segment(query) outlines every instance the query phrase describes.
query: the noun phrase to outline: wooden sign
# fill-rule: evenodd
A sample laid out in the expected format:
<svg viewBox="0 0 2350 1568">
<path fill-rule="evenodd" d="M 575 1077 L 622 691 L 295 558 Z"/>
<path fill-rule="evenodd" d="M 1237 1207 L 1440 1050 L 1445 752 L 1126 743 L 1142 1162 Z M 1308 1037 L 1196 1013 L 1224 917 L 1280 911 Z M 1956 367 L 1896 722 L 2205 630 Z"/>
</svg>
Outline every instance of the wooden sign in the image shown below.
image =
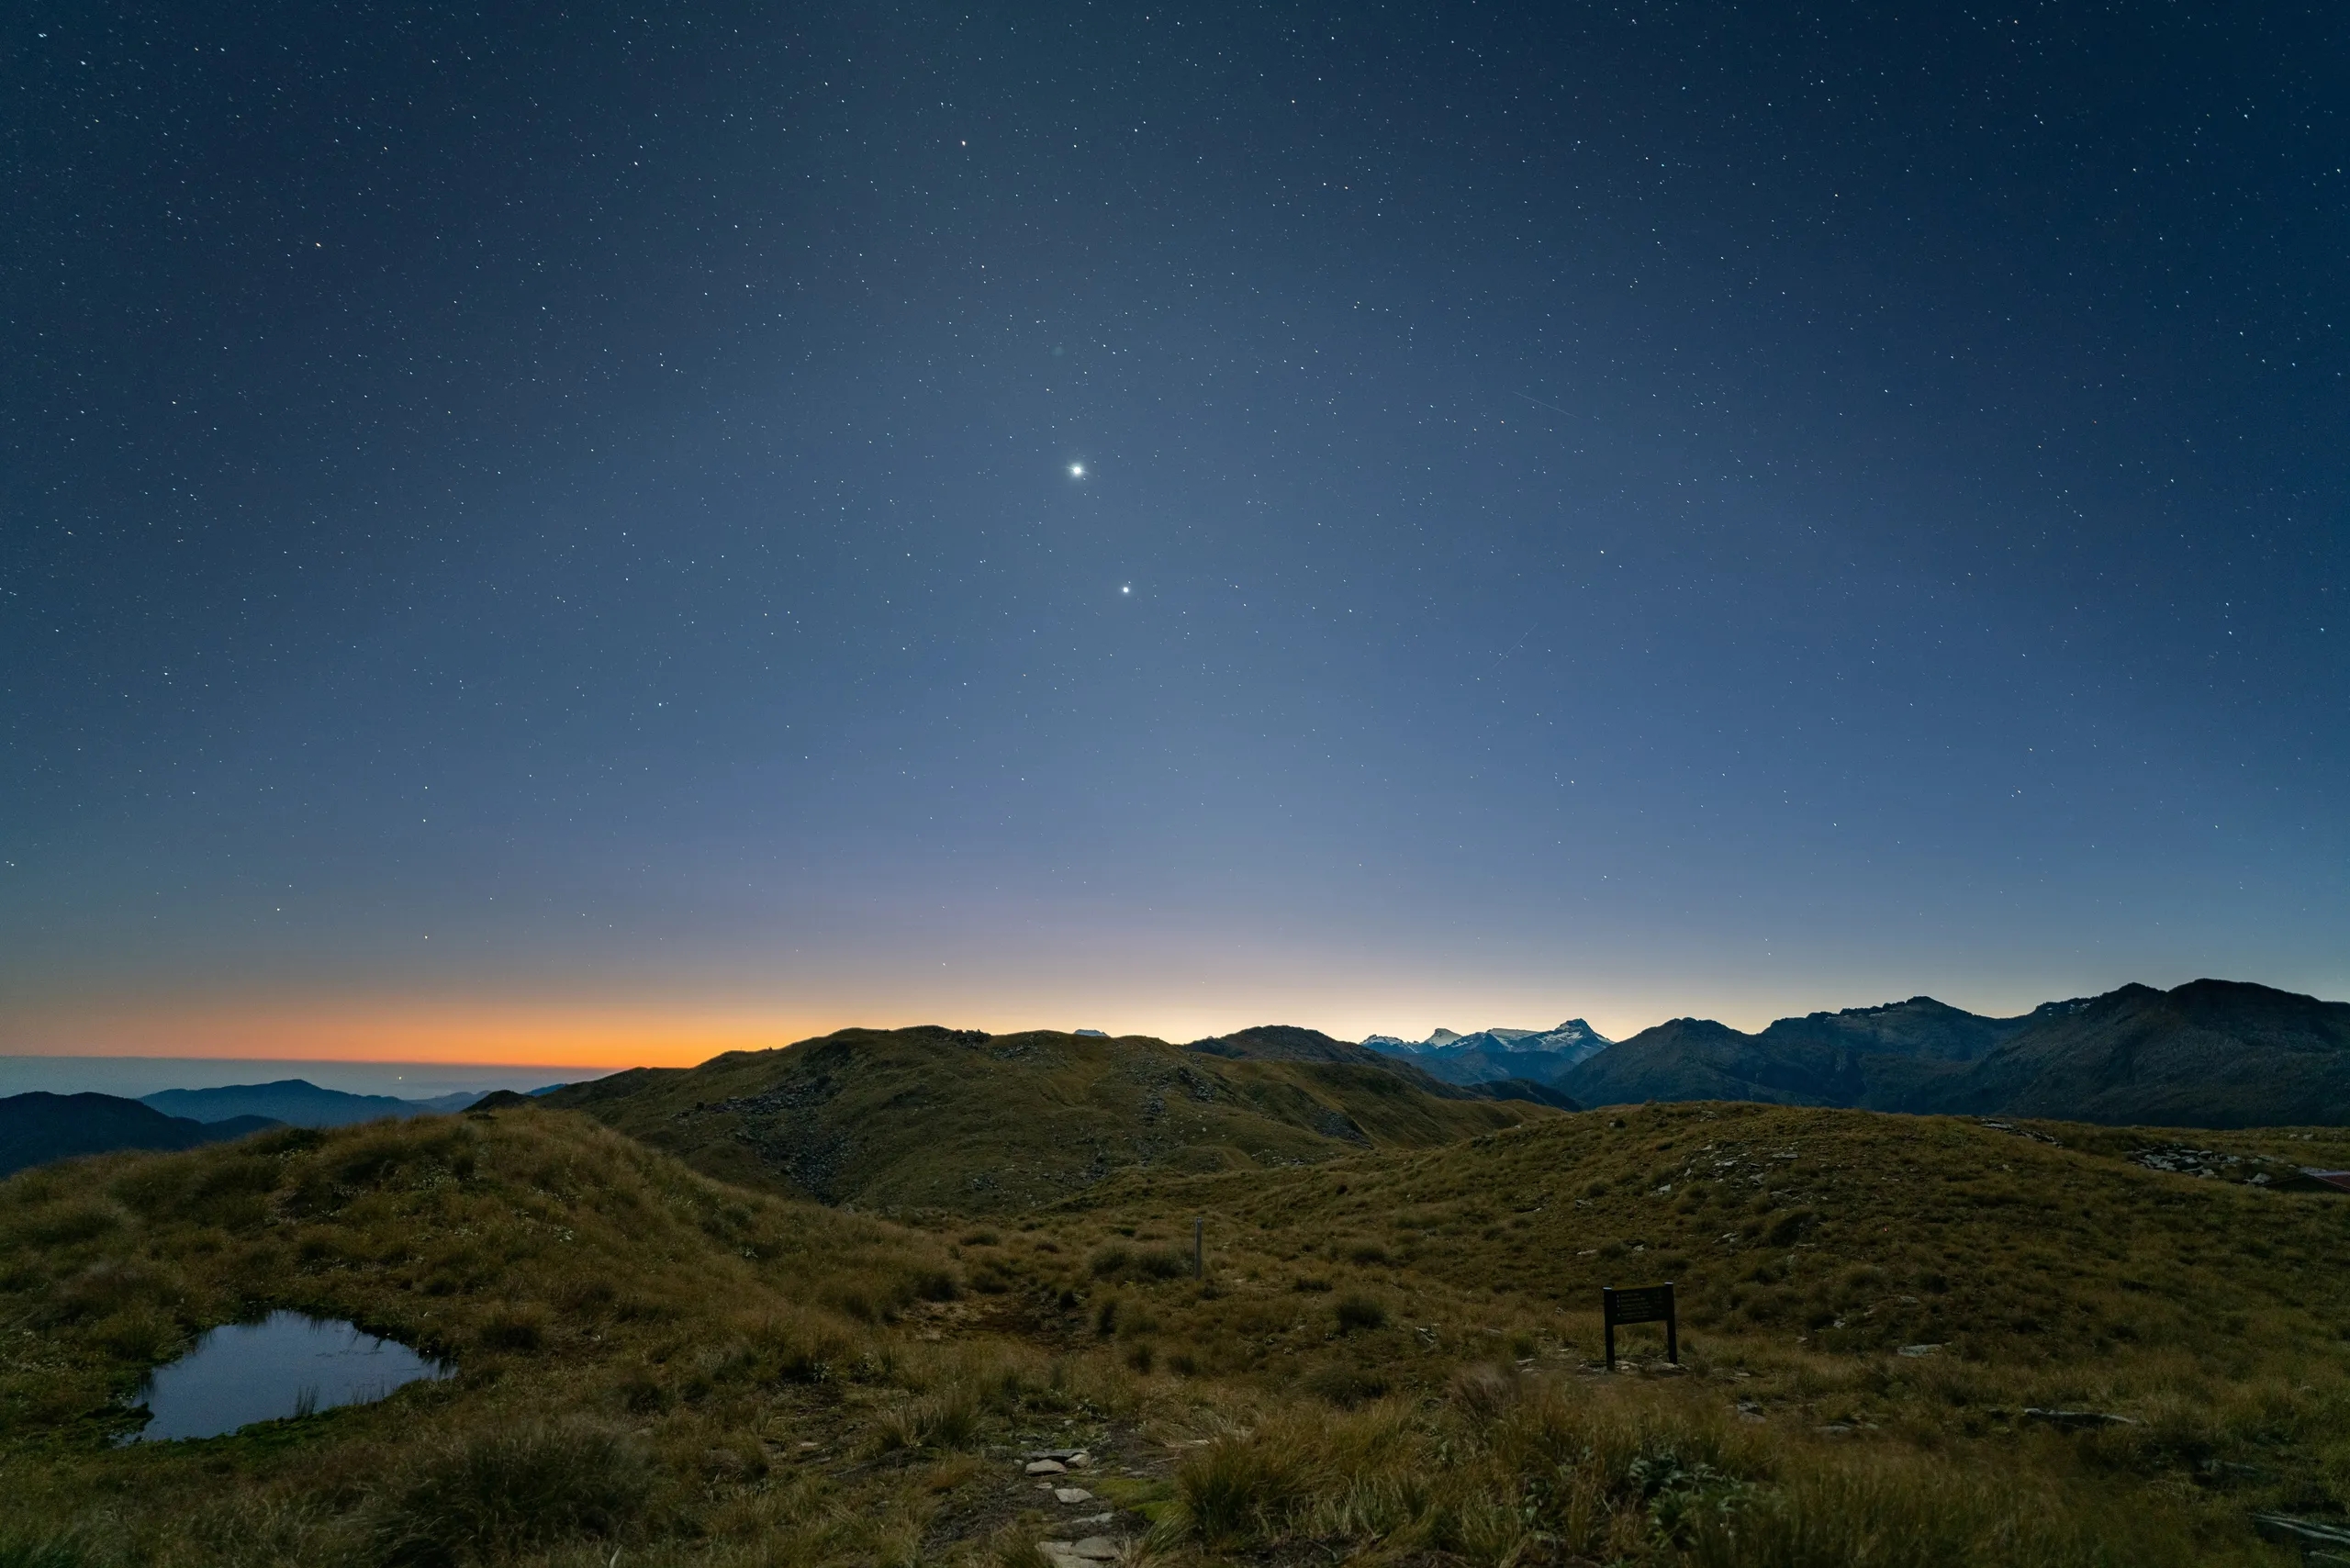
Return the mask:
<svg viewBox="0 0 2350 1568">
<path fill-rule="evenodd" d="M 1677 1366 L 1677 1318 L 1673 1283 L 1621 1289 L 1611 1287 L 1603 1288 L 1603 1307 L 1606 1364 L 1612 1372 L 1616 1362 L 1615 1331 L 1617 1326 L 1662 1321 L 1665 1325 L 1667 1360 Z"/>
</svg>

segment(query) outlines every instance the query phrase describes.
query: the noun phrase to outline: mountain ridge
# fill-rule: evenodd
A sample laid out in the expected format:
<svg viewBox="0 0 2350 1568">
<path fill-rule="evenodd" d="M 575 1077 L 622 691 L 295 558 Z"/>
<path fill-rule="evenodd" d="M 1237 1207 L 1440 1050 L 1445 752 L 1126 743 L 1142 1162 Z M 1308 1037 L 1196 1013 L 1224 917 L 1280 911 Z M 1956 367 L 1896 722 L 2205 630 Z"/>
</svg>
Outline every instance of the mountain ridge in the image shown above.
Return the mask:
<svg viewBox="0 0 2350 1568">
<path fill-rule="evenodd" d="M 174 1151 L 237 1138 L 280 1124 L 263 1118 L 245 1116 L 211 1124 L 169 1115 L 136 1100 L 94 1092 L 66 1094 L 35 1091 L 0 1098 L 0 1176 L 55 1160 L 126 1149 Z"/>
<path fill-rule="evenodd" d="M 2046 1003 L 2015 1019 L 1985 1018 L 1920 996 L 1897 1003 L 1779 1020 L 1751 1035 L 1709 1020 L 1676 1019 L 1640 1032 L 1550 1081 L 1586 1106 L 1655 1101 L 1725 1100 L 1906 1112 L 2043 1116 L 2102 1124 L 2227 1127 L 2350 1123 L 2350 1006 L 2245 982 L 2201 980 L 2165 991 L 2133 982 L 2099 996 Z"/>
<path fill-rule="evenodd" d="M 1463 1036 L 1447 1028 L 1437 1028 L 1425 1042 L 1410 1042 L 1393 1036 L 1372 1035 L 1361 1046 L 1393 1060 L 1407 1061 L 1431 1076 L 1455 1084 L 1472 1084 L 1513 1079 L 1553 1085 L 1560 1075 L 1583 1060 L 1606 1048 L 1610 1042 L 1578 1017 L 1547 1031 L 1495 1027 Z"/>
<path fill-rule="evenodd" d="M 328 1089 L 298 1078 L 266 1082 L 193 1089 L 171 1088 L 138 1097 L 140 1103 L 164 1114 L 210 1124 L 239 1116 L 258 1115 L 288 1125 L 319 1128 L 344 1126 L 387 1116 L 404 1117 L 460 1112 L 481 1099 L 486 1092 L 464 1091 L 423 1100 Z"/>
<path fill-rule="evenodd" d="M 1435 1082 L 1354 1045 L 1309 1030 L 1272 1025 L 1180 1047 L 1150 1036 L 1098 1037 L 1041 1030 L 1004 1036 L 931 1025 L 895 1030 L 848 1029 L 773 1050 L 727 1053 L 690 1069 L 639 1069 L 554 1092 L 543 1103 L 584 1111 L 722 1180 L 843 1205 L 998 1209 L 1057 1200 L 1128 1167 L 1185 1172 L 1313 1163 L 1367 1148 L 1430 1147 L 1557 1114 L 1551 1089 L 1496 1093 Z"/>
</svg>

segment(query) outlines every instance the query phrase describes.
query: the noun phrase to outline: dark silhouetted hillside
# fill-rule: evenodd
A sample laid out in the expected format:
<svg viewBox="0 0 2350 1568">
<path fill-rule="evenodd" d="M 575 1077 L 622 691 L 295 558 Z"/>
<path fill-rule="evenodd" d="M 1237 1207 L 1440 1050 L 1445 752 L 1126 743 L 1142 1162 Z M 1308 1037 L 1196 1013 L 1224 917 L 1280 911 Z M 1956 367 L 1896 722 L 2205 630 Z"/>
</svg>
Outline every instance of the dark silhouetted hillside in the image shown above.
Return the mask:
<svg viewBox="0 0 2350 1568">
<path fill-rule="evenodd" d="M 318 1128 L 351 1125 L 377 1119 L 447 1113 L 464 1109 L 481 1097 L 478 1092 L 463 1092 L 424 1100 L 334 1091 L 297 1079 L 262 1084 L 167 1090 L 140 1097 L 141 1103 L 166 1114 L 208 1123 L 246 1116 L 261 1116 L 289 1125 Z"/>
<path fill-rule="evenodd" d="M 2350 1123 L 2350 1005 L 2241 982 L 2199 980 L 2166 992 L 2136 984 L 2085 1002 L 2049 1004 L 1969 1072 L 1942 1103 L 1949 1108 L 2106 1123 L 2226 1127 Z"/>
<path fill-rule="evenodd" d="M 1921 995 L 1904 1002 L 1777 1020 L 1762 1032 L 1762 1040 L 1865 1054 L 1888 1055 L 1929 1062 L 1970 1062 L 1980 1059 L 2036 1015 L 2003 1019 L 1974 1014 Z"/>
<path fill-rule="evenodd" d="M 178 1150 L 236 1138 L 277 1124 L 269 1119 L 249 1116 L 208 1124 L 166 1115 L 135 1100 L 91 1092 L 63 1095 L 34 1091 L 0 1099 L 0 1175 L 52 1160 L 116 1150 Z"/>
<path fill-rule="evenodd" d="M 1615 1045 L 1559 1080 L 1558 1086 L 1586 1105 L 1659 1101 L 1731 1100 L 1900 1111 L 2020 1114 L 2118 1125 L 2234 1126 L 2350 1123 L 2350 1006 L 2245 983 L 2200 980 L 2167 992 L 2135 984 L 2098 998 L 2048 1003 L 2018 1019 L 1985 1019 L 1921 997 L 1885 1007 L 1781 1020 L 1755 1036 L 1701 1020 L 1676 1020 Z"/>
<path fill-rule="evenodd" d="M 1518 1100 L 1570 1111 L 1579 1108 L 1573 1100 L 1530 1075 L 1484 1074 L 1470 1078 L 1447 1078 L 1431 1071 L 1425 1061 L 1341 1040 L 1315 1030 L 1289 1025 L 1263 1025 L 1190 1043 L 1184 1050 L 1234 1059 L 1314 1062 L 1377 1070 L 1391 1073 L 1419 1091 L 1445 1099 Z M 1533 1065 L 1532 1058 L 1521 1055 L 1511 1061 L 1524 1072 Z"/>
</svg>

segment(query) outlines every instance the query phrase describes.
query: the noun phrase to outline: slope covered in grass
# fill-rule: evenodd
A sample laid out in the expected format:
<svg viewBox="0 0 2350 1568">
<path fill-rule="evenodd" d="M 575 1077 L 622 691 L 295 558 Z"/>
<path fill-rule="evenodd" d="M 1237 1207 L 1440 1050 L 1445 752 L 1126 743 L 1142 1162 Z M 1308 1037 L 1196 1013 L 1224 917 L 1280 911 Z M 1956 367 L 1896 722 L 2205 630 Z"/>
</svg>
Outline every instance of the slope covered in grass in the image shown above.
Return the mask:
<svg viewBox="0 0 2350 1568">
<path fill-rule="evenodd" d="M 1684 1325 L 1858 1354 L 1931 1342 L 1956 1356 L 2070 1363 L 2131 1348 L 2170 1347 L 2221 1360 L 2316 1343 L 2334 1356 L 2350 1348 L 2350 1298 L 2335 1288 L 2333 1261 L 2350 1255 L 2350 1199 L 2153 1170 L 2131 1157 L 2184 1136 L 2033 1123 L 2009 1128 L 1973 1121 L 1740 1104 L 1641 1107 L 1556 1119 L 1455 1146 L 1243 1181 L 1219 1177 L 1162 1191 L 1225 1217 L 1225 1227 L 1335 1261 L 1370 1257 L 1399 1280 L 1435 1279 L 1595 1313 L 1602 1285 L 1677 1281 Z M 2247 1157 L 2243 1172 L 2350 1159 L 2350 1133 L 2195 1137 Z M 1115 1208 L 1136 1203 L 1131 1178 L 1094 1200 Z"/>
<path fill-rule="evenodd" d="M 190 1153 L 104 1156 L 0 1182 L 0 1559 L 72 1568 L 309 1568 L 904 1565 L 1040 1568 L 1040 1543 L 1101 1536 L 1139 1563 L 1559 1565 L 2261 1565 L 2290 1561 L 2250 1530 L 2255 1508 L 2338 1518 L 2350 1499 L 2350 1376 L 2326 1259 L 2340 1254 L 2350 1204 L 2151 1170 L 2134 1160 L 2165 1136 L 1730 1106 L 1679 1106 L 1543 1120 L 1439 1148 L 1356 1151 L 1317 1165 L 1184 1176 L 1138 1168 L 1020 1216 L 907 1226 L 719 1183 L 576 1113 L 512 1103 L 489 1113 L 319 1133 L 288 1130 Z M 455 1360 L 453 1380 L 206 1442 L 109 1447 L 140 1372 L 208 1325 L 282 1306 L 339 1316 Z M 1649 1279 L 1672 1259 L 1691 1297 L 1684 1370 L 1597 1371 L 1596 1283 Z M 2343 1161 L 2335 1144 L 2280 1131 L 2234 1139 L 2225 1151 Z M 1208 1277 L 1183 1269 L 1193 1215 L 1208 1219 Z M 1026 1473 L 1041 1450 L 1070 1456 L 1063 1474 Z M 2035 1406 L 2121 1418 L 2052 1424 Z M 1930 1331 L 1942 1348 L 1905 1357 L 1900 1344 Z"/>
<path fill-rule="evenodd" d="M 953 1489 L 912 1482 L 901 1468 L 825 1470 L 872 1442 L 893 1453 L 941 1433 L 966 1443 L 1021 1414 L 1057 1423 L 1084 1394 L 1037 1354 L 1002 1345 L 975 1362 L 924 1320 L 952 1324 L 969 1310 L 951 1243 L 864 1218 L 725 1187 L 585 1117 L 528 1108 L 330 1131 L 290 1129 L 185 1154 L 105 1157 L 32 1170 L 0 1185 L 0 1563 L 414 1565 L 594 1560 L 668 1541 L 694 1555 L 789 1538 L 789 1552 L 753 1552 L 758 1562 L 902 1562 Z M 124 1402 L 146 1369 L 179 1352 L 201 1328 L 283 1307 L 334 1316 L 454 1361 L 453 1380 L 209 1441 L 110 1446 L 137 1424 Z"/>
<path fill-rule="evenodd" d="M 1572 1543 L 1571 1561 L 1654 1552 L 1658 1498 L 1681 1513 L 1668 1533 L 1695 1560 L 1720 1562 L 2265 1561 L 2247 1522 L 2255 1507 L 2340 1518 L 2350 1500 L 2350 1315 L 2333 1261 L 2350 1253 L 2350 1201 L 2151 1170 L 2135 1157 L 2178 1148 L 2177 1135 L 2046 1124 L 2008 1129 L 1963 1120 L 1729 1104 L 1651 1107 L 1556 1120 L 1438 1149 L 1360 1158 L 1264 1178 L 1123 1179 L 1073 1204 L 1096 1227 L 1071 1232 L 1122 1295 L 1109 1329 L 1155 1360 L 1283 1392 L 1236 1464 L 1291 1475 L 1243 1534 L 1262 1546 L 1329 1537 L 1369 1486 L 1438 1537 L 1482 1517 L 1483 1561 Z M 1684 1372 L 1667 1376 L 1654 1329 L 1623 1330 L 1640 1394 L 1598 1372 L 1600 1286 L 1669 1280 L 1682 1290 Z M 1503 1426 L 1491 1442 L 1550 1456 L 1446 1502 L 1447 1432 L 1425 1426 L 1397 1436 L 1392 1407 L 1434 1399 Z M 1196 1293 L 1122 1266 L 1121 1253 L 1184 1229 L 1204 1215 L 1219 1288 Z M 2235 1173 L 2346 1160 L 2350 1135 L 2276 1130 L 2221 1142 Z M 1313 1404 L 1387 1412 L 1350 1438 L 1300 1411 Z M 1606 1457 L 1649 1445 L 1645 1482 Z M 1647 1517 L 1628 1526 L 1625 1488 L 1646 1489 Z"/>
<path fill-rule="evenodd" d="M 995 1036 L 936 1027 L 889 1031 L 850 1030 L 774 1051 L 730 1053 L 691 1070 L 641 1070 L 555 1092 L 549 1103 L 578 1108 L 723 1179 L 837 1204 L 895 1209 L 1011 1210 L 1061 1197 L 1131 1166 L 1193 1172 L 1312 1164 L 1361 1148 L 1420 1147 L 1448 1142 L 1550 1114 L 1545 1107 L 1480 1098 L 1430 1081 L 1424 1085 L 1354 1047 L 1348 1059 L 1268 1059 L 1184 1049 L 1149 1037 L 1099 1038 L 1043 1032 Z"/>
</svg>

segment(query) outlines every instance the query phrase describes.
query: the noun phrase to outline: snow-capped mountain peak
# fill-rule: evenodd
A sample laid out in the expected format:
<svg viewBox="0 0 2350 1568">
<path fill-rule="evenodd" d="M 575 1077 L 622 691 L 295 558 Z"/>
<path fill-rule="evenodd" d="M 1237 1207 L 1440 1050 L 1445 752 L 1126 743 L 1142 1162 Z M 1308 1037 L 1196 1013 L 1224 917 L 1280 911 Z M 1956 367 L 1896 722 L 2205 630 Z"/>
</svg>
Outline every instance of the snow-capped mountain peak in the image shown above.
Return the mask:
<svg viewBox="0 0 2350 1568">
<path fill-rule="evenodd" d="M 1447 1028 L 1437 1028 L 1425 1041 L 1412 1042 L 1394 1036 L 1374 1035 L 1360 1042 L 1369 1048 L 1404 1055 L 1458 1054 L 1474 1051 L 1566 1055 L 1572 1061 L 1583 1059 L 1613 1043 L 1581 1019 L 1571 1019 L 1550 1030 L 1494 1027 L 1463 1035 Z"/>
</svg>

